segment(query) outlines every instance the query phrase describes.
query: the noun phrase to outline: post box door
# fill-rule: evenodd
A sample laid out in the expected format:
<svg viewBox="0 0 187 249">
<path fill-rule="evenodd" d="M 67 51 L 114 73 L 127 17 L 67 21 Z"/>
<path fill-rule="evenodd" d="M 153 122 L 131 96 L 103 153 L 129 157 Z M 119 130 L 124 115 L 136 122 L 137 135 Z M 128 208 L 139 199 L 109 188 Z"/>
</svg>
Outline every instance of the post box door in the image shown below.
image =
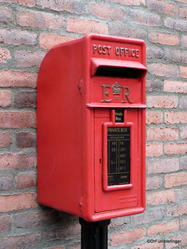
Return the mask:
<svg viewBox="0 0 187 249">
<path fill-rule="evenodd" d="M 116 123 L 114 124 L 111 122 L 114 109 L 95 109 L 95 212 L 100 212 L 120 209 L 137 207 L 142 205 L 141 200 L 142 187 L 141 180 L 141 148 L 142 132 L 141 128 L 142 118 L 141 111 L 138 109 L 128 109 L 124 110 L 125 116 L 125 122 L 120 124 Z M 128 143 L 121 145 L 124 147 L 129 145 L 130 151 L 126 152 L 126 156 L 129 161 L 129 182 L 120 184 L 120 175 L 118 174 L 119 180 L 119 184 L 114 182 L 114 186 L 112 183 L 109 183 L 110 172 L 106 169 L 111 159 L 108 155 L 109 151 L 107 132 L 109 127 L 119 127 L 123 131 L 125 127 L 129 135 Z M 118 171 L 118 169 L 114 169 L 114 171 Z M 115 173 L 119 173 L 120 169 L 119 172 L 112 172 Z M 123 173 L 123 177 L 125 176 Z"/>
</svg>

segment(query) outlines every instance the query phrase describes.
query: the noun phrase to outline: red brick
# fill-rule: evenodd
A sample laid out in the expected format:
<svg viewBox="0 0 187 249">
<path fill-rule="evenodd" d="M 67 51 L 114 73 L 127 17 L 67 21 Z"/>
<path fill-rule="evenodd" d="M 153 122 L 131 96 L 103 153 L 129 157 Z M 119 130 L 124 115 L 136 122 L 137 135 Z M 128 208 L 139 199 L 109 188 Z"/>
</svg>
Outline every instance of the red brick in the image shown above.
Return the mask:
<svg viewBox="0 0 187 249">
<path fill-rule="evenodd" d="M 35 92 L 27 91 L 20 91 L 16 93 L 14 100 L 14 106 L 18 108 L 35 108 L 36 106 L 36 94 Z"/>
<path fill-rule="evenodd" d="M 7 60 L 11 59 L 11 55 L 9 50 L 5 48 L 0 48 L 0 63 L 6 63 L 7 61 Z"/>
<path fill-rule="evenodd" d="M 186 185 L 187 183 L 187 172 L 177 172 L 179 173 L 175 173 L 167 175 L 166 175 L 164 179 L 165 183 L 165 187 L 168 188 L 179 186 Z"/>
<path fill-rule="evenodd" d="M 171 249 L 176 248 L 176 246 L 181 249 L 181 248 L 184 249 L 186 248 L 181 246 L 187 244 L 187 233 L 186 231 L 184 232 L 181 231 L 180 234 L 175 234 L 175 237 L 173 234 L 167 237 L 168 241 L 169 240 L 179 241 L 177 243 L 173 242 L 175 243 L 165 243 L 165 248 L 167 249 Z"/>
<path fill-rule="evenodd" d="M 5 232 L 6 232 L 10 231 L 11 225 L 11 217 L 7 215 L 5 216 L 0 216 L 0 233 Z"/>
<path fill-rule="evenodd" d="M 0 90 L 0 107 L 7 107 L 11 105 L 11 96 L 12 98 L 11 94 L 11 91 L 7 90 Z"/>
<path fill-rule="evenodd" d="M 164 144 L 164 150 L 165 154 L 169 154 L 170 155 L 174 154 L 175 155 L 186 154 L 187 152 L 187 143 L 166 143 L 168 144 Z"/>
<path fill-rule="evenodd" d="M 35 168 L 36 166 L 36 157 L 35 153 L 3 153 L 5 154 L 0 154 L 0 169 L 26 169 Z"/>
<path fill-rule="evenodd" d="M 183 217 L 181 220 L 181 229 L 186 230 L 187 230 L 187 218 Z"/>
<path fill-rule="evenodd" d="M 145 0 L 125 0 L 127 1 L 121 0 L 109 0 L 116 3 L 119 3 L 123 5 L 145 5 Z"/>
<path fill-rule="evenodd" d="M 183 6 L 180 8 L 179 9 L 179 16 L 183 18 L 187 18 L 187 7 Z"/>
<path fill-rule="evenodd" d="M 186 200 L 187 198 L 187 189 L 181 189 L 182 194 L 182 198 Z"/>
<path fill-rule="evenodd" d="M 0 70 L 0 76 L 1 74 L 0 81 L 0 87 L 29 87 L 34 88 L 36 87 L 36 83 L 37 75 L 36 73 L 21 71 L 11 71 L 13 70 L 8 71 L 4 70 Z"/>
<path fill-rule="evenodd" d="M 187 3 L 187 0 L 175 0 L 178 2 Z"/>
<path fill-rule="evenodd" d="M 180 135 L 181 139 L 187 139 L 187 127 L 181 127 L 180 130 Z"/>
<path fill-rule="evenodd" d="M 64 28 L 65 24 L 65 20 L 64 18 L 57 15 L 52 14 L 43 12 L 35 11 L 22 11 L 24 12 L 19 12 L 17 15 L 17 23 L 21 26 L 25 27 L 42 28 L 55 29 L 59 29 Z"/>
<path fill-rule="evenodd" d="M 66 35 L 63 35 L 51 33 L 42 33 L 39 38 L 40 47 L 44 49 L 49 49 L 56 45 L 57 45 L 61 43 L 69 41 L 73 39 L 74 38 Z"/>
<path fill-rule="evenodd" d="M 37 34 L 30 32 L 24 31 L 17 29 L 10 29 L 12 30 L 6 29 L 0 29 L 0 42 L 1 44 L 16 45 L 36 45 L 37 43 Z"/>
<path fill-rule="evenodd" d="M 35 113 L 31 111 L 0 111 L 0 128 L 35 128 L 36 126 Z"/>
<path fill-rule="evenodd" d="M 74 18 L 69 18 L 67 21 L 67 31 L 71 32 L 80 33 L 90 33 L 90 32 L 102 34 L 107 34 L 108 32 L 108 27 L 106 23 L 103 23 L 98 21 L 82 19 Z"/>
<path fill-rule="evenodd" d="M 178 67 L 175 65 L 164 64 L 158 63 L 153 63 L 148 65 L 149 72 L 154 75 L 160 76 L 171 77 L 177 77 L 178 75 Z"/>
<path fill-rule="evenodd" d="M 169 45 L 178 45 L 179 43 L 179 36 L 174 34 L 159 32 L 152 32 L 154 31 L 148 33 L 148 35 L 149 41 L 155 43 Z"/>
<path fill-rule="evenodd" d="M 74 243 L 70 245 L 66 245 L 66 249 L 80 249 L 81 248 L 81 244 L 77 242 Z M 60 247 L 59 249 L 61 249 Z M 55 247 L 55 249 L 56 249 L 56 248 Z M 58 248 L 57 247 L 57 249 L 58 249 Z M 62 249 L 63 249 L 63 248 L 62 247 Z"/>
<path fill-rule="evenodd" d="M 143 228 L 138 228 L 140 229 L 136 229 L 131 231 L 119 232 L 121 233 L 112 234 L 110 237 L 112 247 L 113 246 L 121 245 L 127 243 L 131 243 L 131 242 L 139 240 L 144 238 L 145 233 L 145 229 Z"/>
<path fill-rule="evenodd" d="M 187 113 L 185 112 L 166 112 L 164 116 L 165 123 L 172 124 L 174 124 L 187 123 Z"/>
<path fill-rule="evenodd" d="M 160 224 L 156 224 L 149 227 L 148 230 L 148 236 L 154 236 L 158 235 L 172 233 L 170 232 L 175 232 L 179 230 L 179 221 L 177 220 L 173 220 L 173 221 L 165 223 Z"/>
<path fill-rule="evenodd" d="M 12 142 L 12 137 L 10 133 L 6 132 L 0 132 L 0 148 L 4 148 L 10 146 Z"/>
<path fill-rule="evenodd" d="M 147 204 L 152 205 L 157 205 L 169 203 L 176 202 L 176 194 L 174 190 L 163 190 L 165 191 L 153 192 L 149 192 L 147 195 Z"/>
<path fill-rule="evenodd" d="M 164 91 L 168 92 L 181 93 L 187 93 L 187 82 L 179 81 L 173 81 L 167 80 L 165 81 L 164 82 Z"/>
<path fill-rule="evenodd" d="M 35 6 L 35 0 L 0 0 L 0 2 L 11 3 L 18 4 L 26 6 L 33 7 Z"/>
<path fill-rule="evenodd" d="M 165 158 L 163 159 L 151 159 L 147 161 L 147 163 L 148 173 L 151 174 L 164 173 L 171 172 L 179 170 L 179 159 L 177 158 Z"/>
<path fill-rule="evenodd" d="M 149 124 L 158 124 L 163 122 L 163 112 L 159 111 L 149 111 L 149 109 L 146 113 L 146 123 Z"/>
<path fill-rule="evenodd" d="M 157 189 L 161 187 L 162 183 L 162 178 L 159 176 L 154 176 L 152 177 L 147 177 L 146 181 L 147 185 L 146 189 L 148 190 Z"/>
<path fill-rule="evenodd" d="M 11 235 L 3 237 L 0 238 L 0 244 L 2 249 L 28 249 L 34 246 L 34 247 L 38 245 L 41 239 L 41 236 L 39 232 L 35 232 L 37 233 L 30 233 L 12 236 Z"/>
<path fill-rule="evenodd" d="M 159 96 L 148 96 L 147 99 L 147 106 L 151 108 L 176 108 L 178 104 L 178 97 L 176 96 L 166 96 L 163 95 Z"/>
<path fill-rule="evenodd" d="M 166 212 L 167 216 L 179 216 L 186 215 L 187 213 L 187 203 L 184 203 L 180 204 L 172 206 L 168 206 Z"/>
<path fill-rule="evenodd" d="M 27 148 L 36 146 L 36 133 L 30 132 L 18 132 L 20 133 L 16 133 L 16 145 L 20 148 Z"/>
<path fill-rule="evenodd" d="M 53 225 L 59 222 L 60 217 L 58 212 L 54 210 L 50 209 L 40 209 L 42 210 L 31 211 L 21 212 L 13 215 L 13 226 L 16 228 L 28 229 L 37 227 L 42 226 L 45 224 L 45 226 L 49 225 Z"/>
<path fill-rule="evenodd" d="M 187 67 L 181 66 L 180 67 L 180 76 L 184 78 L 187 78 Z"/>
<path fill-rule="evenodd" d="M 45 53 L 39 51 L 35 52 L 25 50 L 21 50 L 19 51 L 15 51 L 15 55 L 16 67 L 21 67 L 23 68 L 28 67 L 32 67 L 36 66 L 39 67 L 41 62 L 44 57 Z"/>
<path fill-rule="evenodd" d="M 92 3 L 90 8 L 93 15 L 97 16 L 101 18 L 115 20 L 123 20 L 124 16 L 124 13 L 122 9 L 112 6 L 101 4 Z"/>
<path fill-rule="evenodd" d="M 135 246 L 131 247 L 131 249 L 150 249 L 150 243 L 145 242 L 147 243 L 143 244 L 139 244 Z M 159 242 L 160 243 L 155 242 L 154 245 L 152 242 L 151 245 L 151 249 L 163 249 L 164 248 L 164 244 Z"/>
<path fill-rule="evenodd" d="M 11 24 L 13 21 L 12 10 L 10 8 L 2 6 L 0 6 L 0 14 L 1 12 L 0 19 L 0 23 L 7 24 Z"/>
<path fill-rule="evenodd" d="M 149 157 L 158 157 L 162 155 L 163 155 L 163 144 L 147 144 L 146 149 L 146 156 Z"/>
<path fill-rule="evenodd" d="M 166 1 L 161 1 L 149 0 L 147 3 L 148 8 L 154 11 L 167 14 L 172 15 L 177 15 L 178 13 L 178 6 L 174 3 L 173 3 Z"/>
<path fill-rule="evenodd" d="M 12 174 L 0 174 L 0 191 L 5 191 L 13 189 L 14 185 L 14 178 Z"/>
<path fill-rule="evenodd" d="M 178 128 L 148 128 L 147 131 L 147 140 L 150 141 L 165 141 L 174 140 L 179 138 L 179 132 Z"/>
<path fill-rule="evenodd" d="M 182 46 L 187 47 L 187 35 L 183 35 L 181 38 L 181 40 Z"/>
<path fill-rule="evenodd" d="M 0 212 L 6 212 L 13 211 L 17 210 L 34 208 L 38 206 L 36 199 L 36 195 L 37 194 L 29 192 L 31 193 L 24 193 L 8 195 L 1 195 L 0 198 Z"/>
<path fill-rule="evenodd" d="M 36 174 L 32 172 L 33 173 L 21 173 L 16 176 L 15 180 L 16 188 L 20 189 L 33 187 L 36 186 Z"/>
<path fill-rule="evenodd" d="M 63 246 L 56 246 L 58 247 L 54 246 L 56 247 L 48 247 L 46 248 L 46 247 L 42 249 L 64 249 L 66 248 Z M 68 245 L 67 244 L 66 249 L 69 249 L 70 247 L 70 245 Z M 72 248 L 73 249 L 77 249 L 74 245 Z M 80 243 L 78 248 L 79 249 L 80 247 Z"/>
</svg>

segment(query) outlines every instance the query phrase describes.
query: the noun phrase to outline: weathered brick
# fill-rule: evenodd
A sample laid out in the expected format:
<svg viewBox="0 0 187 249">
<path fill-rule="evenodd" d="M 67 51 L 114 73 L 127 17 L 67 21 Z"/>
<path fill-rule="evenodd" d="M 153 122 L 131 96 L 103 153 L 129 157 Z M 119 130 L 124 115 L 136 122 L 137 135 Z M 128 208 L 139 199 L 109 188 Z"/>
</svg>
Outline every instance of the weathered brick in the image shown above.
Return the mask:
<svg viewBox="0 0 187 249">
<path fill-rule="evenodd" d="M 187 78 L 187 67 L 181 66 L 180 67 L 180 76 L 184 78 Z"/>
<path fill-rule="evenodd" d="M 18 4 L 26 6 L 33 7 L 35 6 L 35 0 L 0 0 L 0 2 L 11 3 Z"/>
<path fill-rule="evenodd" d="M 167 237 L 168 240 L 173 240 L 174 242 L 172 243 L 165 243 L 165 249 L 171 249 L 176 248 L 176 246 L 179 248 L 187 249 L 184 247 L 182 247 L 182 245 L 186 245 L 187 243 L 187 233 L 186 231 L 184 232 L 180 232 L 179 234 L 175 234 L 175 238 L 173 235 L 173 234 Z M 178 242 L 175 242 L 176 240 Z"/>
<path fill-rule="evenodd" d="M 10 29 L 12 30 L 6 29 L 0 29 L 0 42 L 1 44 L 16 45 L 36 45 L 37 43 L 37 34 L 31 32 L 19 30 L 20 29 Z"/>
<path fill-rule="evenodd" d="M 174 140 L 179 138 L 179 132 L 178 128 L 148 128 L 147 131 L 147 140 L 150 141 L 165 141 Z"/>
<path fill-rule="evenodd" d="M 149 12 L 145 12 L 143 9 L 142 11 L 139 9 L 129 9 L 129 11 L 127 13 L 128 20 L 130 17 L 131 22 L 132 22 L 144 25 L 153 26 L 161 26 L 162 22 L 160 16 L 156 14 Z"/>
<path fill-rule="evenodd" d="M 16 62 L 15 66 L 17 67 L 21 67 L 23 68 L 28 67 L 32 67 L 36 66 L 39 67 L 42 60 L 45 54 L 45 53 L 37 51 L 37 52 L 28 51 L 24 50 L 19 50 L 21 51 L 15 51 L 15 62 Z"/>
<path fill-rule="evenodd" d="M 164 56 L 164 52 L 163 48 L 151 45 L 150 47 L 148 44 L 147 49 L 147 59 L 155 59 L 153 60 L 158 59 L 162 59 Z"/>
<path fill-rule="evenodd" d="M 181 221 L 181 229 L 186 230 L 187 230 L 187 218 L 183 217 Z"/>
<path fill-rule="evenodd" d="M 9 50 L 5 48 L 0 48 L 0 63 L 6 63 L 10 58 L 11 60 L 11 55 Z"/>
<path fill-rule="evenodd" d="M 90 7 L 91 11 L 92 14 L 101 18 L 115 20 L 123 20 L 124 16 L 124 11 L 122 9 L 112 6 L 101 4 L 92 3 Z"/>
<path fill-rule="evenodd" d="M 187 213 L 187 203 L 183 203 L 179 204 L 170 206 L 167 207 L 166 212 L 167 216 L 179 216 L 186 215 Z"/>
<path fill-rule="evenodd" d="M 187 113 L 185 112 L 165 112 L 164 117 L 164 119 L 165 123 L 172 124 L 187 123 Z"/>
<path fill-rule="evenodd" d="M 168 62 L 184 63 L 187 63 L 187 52 L 183 50 L 174 50 L 173 48 L 173 50 L 166 48 L 164 50 L 164 55 L 163 59 Z"/>
<path fill-rule="evenodd" d="M 164 83 L 164 91 L 168 92 L 181 93 L 187 93 L 187 82 L 181 81 L 177 81 L 165 80 Z"/>
<path fill-rule="evenodd" d="M 0 107 L 7 107 L 11 105 L 11 96 L 12 98 L 11 94 L 11 91 L 7 90 L 0 90 Z"/>
<path fill-rule="evenodd" d="M 110 22 L 109 27 L 109 32 L 111 35 L 120 36 L 135 38 L 146 39 L 147 35 L 147 31 L 145 29 L 137 28 L 139 27 L 130 26 L 130 25 L 123 22 L 116 22 L 112 21 L 114 22 Z"/>
<path fill-rule="evenodd" d="M 161 80 L 157 79 L 148 79 L 146 83 L 146 90 L 150 92 L 155 91 L 159 92 L 160 91 L 162 90 L 163 86 L 163 82 Z"/>
<path fill-rule="evenodd" d="M 39 243 L 41 239 L 40 233 L 38 232 L 34 233 L 29 233 L 21 235 L 10 236 L 2 237 L 0 239 L 0 243 L 1 249 L 28 249 L 34 246 L 37 246 Z"/>
<path fill-rule="evenodd" d="M 0 23 L 5 24 L 9 24 L 13 22 L 12 10 L 10 8 L 2 6 L 0 6 Z"/>
<path fill-rule="evenodd" d="M 34 88 L 36 87 L 36 83 L 37 75 L 36 73 L 21 71 L 15 71 L 11 70 L 9 71 L 4 70 L 0 70 L 0 76 L 1 74 L 0 81 L 0 87 L 29 87 Z"/>
<path fill-rule="evenodd" d="M 98 21 L 82 19 L 74 18 L 69 18 L 67 21 L 67 31 L 71 32 L 80 33 L 86 33 L 93 32 L 101 34 L 107 34 L 108 32 L 108 25 L 105 23 L 100 22 Z"/>
<path fill-rule="evenodd" d="M 159 176 L 153 176 L 151 177 L 147 177 L 146 181 L 147 185 L 146 189 L 149 190 L 157 189 L 161 187 L 163 181 L 161 177 Z"/>
<path fill-rule="evenodd" d="M 179 43 L 179 36 L 175 34 L 159 32 L 153 32 L 153 31 L 148 33 L 148 38 L 150 42 L 161 44 L 170 45 L 178 45 Z"/>
<path fill-rule="evenodd" d="M 183 139 L 187 139 L 187 127 L 181 127 L 180 130 L 180 138 Z"/>
<path fill-rule="evenodd" d="M 172 154 L 178 155 L 187 153 L 187 143 L 166 143 L 168 144 L 164 144 L 164 150 L 165 154 L 173 155 Z"/>
<path fill-rule="evenodd" d="M 141 5 L 145 5 L 145 0 L 125 0 L 127 1 L 121 0 L 110 0 L 110 1 L 124 5 L 138 5 L 136 6 Z"/>
<path fill-rule="evenodd" d="M 176 201 L 176 194 L 174 190 L 162 190 L 164 191 L 155 192 L 151 192 L 147 193 L 147 204 L 152 205 L 158 205 L 162 204 L 171 203 Z"/>
<path fill-rule="evenodd" d="M 70 245 L 66 245 L 66 249 L 80 249 L 81 248 L 81 244 L 77 242 L 76 242 Z M 61 248 L 60 246 L 59 248 L 57 247 L 57 248 L 54 248 L 54 249 L 65 249 L 63 247 Z M 52 249 L 53 249 L 53 248 Z"/>
<path fill-rule="evenodd" d="M 6 132 L 0 132 L 0 148 L 4 148 L 10 146 L 12 142 L 12 137 L 10 133 Z"/>
<path fill-rule="evenodd" d="M 13 223 L 14 227 L 19 228 L 29 229 L 30 228 L 42 226 L 43 224 L 48 225 L 54 225 L 54 224 L 59 222 L 60 218 L 59 214 L 57 211 L 53 210 L 48 210 L 48 209 L 46 210 L 39 210 L 35 211 L 23 212 L 13 215 Z"/>
<path fill-rule="evenodd" d="M 5 154 L 0 154 L 0 169 L 26 169 L 35 168 L 36 166 L 36 157 L 35 153 L 3 153 Z"/>
<path fill-rule="evenodd" d="M 163 153 L 163 144 L 147 144 L 146 149 L 146 156 L 149 157 L 158 157 L 162 155 Z"/>
<path fill-rule="evenodd" d="M 79 249 L 80 248 L 80 244 L 76 243 L 76 244 L 71 245 L 67 245 L 66 248 L 63 246 L 59 246 L 55 247 L 57 246 L 53 247 L 55 246 L 51 247 L 46 247 L 42 249 L 71 249 L 69 248 L 74 249 Z M 78 246 L 76 245 L 78 244 Z"/>
<path fill-rule="evenodd" d="M 178 67 L 175 65 L 166 64 L 156 63 L 152 63 L 148 65 L 149 72 L 154 75 L 160 76 L 171 77 L 177 77 L 178 75 Z"/>
<path fill-rule="evenodd" d="M 179 108 L 184 109 L 184 110 L 187 109 L 187 96 L 181 96 L 179 99 Z"/>
<path fill-rule="evenodd" d="M 111 242 L 111 245 L 114 246 L 120 245 L 123 244 L 128 243 L 139 240 L 144 238 L 145 233 L 145 229 L 143 228 L 138 228 L 140 229 L 136 229 L 131 231 L 126 231 L 114 234 L 112 234 L 110 238 Z"/>
<path fill-rule="evenodd" d="M 16 143 L 17 147 L 22 148 L 27 148 L 36 146 L 36 133 L 30 132 L 18 132 L 20 133 L 16 133 Z"/>
<path fill-rule="evenodd" d="M 60 11 L 67 11 L 71 13 L 80 14 L 86 13 L 86 5 L 84 1 L 75 0 L 71 0 L 65 1 L 66 0 L 58 1 L 52 1 L 40 0 L 36 0 L 37 5 L 42 8 L 53 9 L 51 10 Z"/>
<path fill-rule="evenodd" d="M 61 43 L 69 41 L 73 39 L 74 38 L 66 35 L 63 35 L 51 33 L 42 33 L 39 38 L 40 47 L 44 49 L 49 49 L 56 45 L 57 45 Z"/>
<path fill-rule="evenodd" d="M 187 18 L 187 7 L 183 6 L 179 8 L 179 16 L 183 18 Z"/>
<path fill-rule="evenodd" d="M 187 183 L 187 172 L 177 172 L 179 173 L 174 173 L 166 175 L 165 175 L 164 179 L 165 183 L 165 187 L 168 188 L 179 186 L 186 185 Z"/>
<path fill-rule="evenodd" d="M 176 4 L 168 1 L 158 1 L 150 0 L 146 2 L 148 3 L 147 4 L 148 8 L 157 12 L 159 12 L 171 15 L 177 15 L 178 13 L 178 8 Z"/>
<path fill-rule="evenodd" d="M 35 113 L 31 111 L 0 111 L 0 128 L 35 128 L 36 126 Z"/>
<path fill-rule="evenodd" d="M 177 158 L 166 158 L 162 159 L 149 159 L 147 162 L 148 173 L 151 174 L 164 173 L 171 172 L 179 170 L 179 159 Z"/>
<path fill-rule="evenodd" d="M 139 244 L 132 247 L 130 248 L 133 249 L 150 249 L 150 243 L 145 242 L 147 243 L 143 244 Z M 164 248 L 164 244 L 156 241 L 153 245 L 153 243 L 151 243 L 151 249 L 163 249 Z"/>
<path fill-rule="evenodd" d="M 178 97 L 176 96 L 166 96 L 168 95 L 154 96 L 152 95 L 147 97 L 147 106 L 151 108 L 176 108 L 178 104 Z"/>
<path fill-rule="evenodd" d="M 187 0 L 175 0 L 178 2 L 187 3 Z"/>
<path fill-rule="evenodd" d="M 9 174 L 1 174 L 0 177 L 0 191 L 5 191 L 9 190 L 13 188 L 14 179 L 13 175 Z"/>
<path fill-rule="evenodd" d="M 0 212 L 6 212 L 13 211 L 17 210 L 34 208 L 38 206 L 36 199 L 36 194 L 31 192 L 27 193 L 24 193 L 8 195 L 1 195 L 0 198 Z"/>
<path fill-rule="evenodd" d="M 25 91 L 20 91 L 16 93 L 14 101 L 14 106 L 18 108 L 32 108 L 36 107 L 36 94 L 35 92 Z"/>
<path fill-rule="evenodd" d="M 18 12 L 17 17 L 17 22 L 20 26 L 37 28 L 56 29 L 64 28 L 65 24 L 65 21 L 63 17 L 56 15 L 48 13 L 36 11 L 25 11 L 21 12 Z"/>
<path fill-rule="evenodd" d="M 168 17 L 166 17 L 164 21 L 164 25 L 167 27 L 173 29 L 171 30 L 176 30 L 184 32 L 187 32 L 187 20 L 177 19 L 172 18 Z"/>
<path fill-rule="evenodd" d="M 181 38 L 181 40 L 182 46 L 187 47 L 187 35 L 183 35 Z"/>
<path fill-rule="evenodd" d="M 183 169 L 187 169 L 187 157 L 181 157 L 180 160 L 180 167 Z"/>
<path fill-rule="evenodd" d="M 28 188 L 36 186 L 36 174 L 32 172 L 30 173 L 22 173 L 18 174 L 15 178 L 15 182 L 16 188 L 20 189 L 24 188 Z"/>
<path fill-rule="evenodd" d="M 158 235 L 172 233 L 170 232 L 175 232 L 179 230 L 179 220 L 173 220 L 173 221 L 165 223 L 160 224 L 156 224 L 149 227 L 148 230 L 148 236 L 154 236 Z"/>
<path fill-rule="evenodd" d="M 11 226 L 11 217 L 7 215 L 5 216 L 0 216 L 0 233 L 4 232 L 8 232 L 10 230 Z"/>
<path fill-rule="evenodd" d="M 149 124 L 158 124 L 163 122 L 163 112 L 159 111 L 152 111 L 148 110 L 146 113 L 146 123 Z"/>
</svg>

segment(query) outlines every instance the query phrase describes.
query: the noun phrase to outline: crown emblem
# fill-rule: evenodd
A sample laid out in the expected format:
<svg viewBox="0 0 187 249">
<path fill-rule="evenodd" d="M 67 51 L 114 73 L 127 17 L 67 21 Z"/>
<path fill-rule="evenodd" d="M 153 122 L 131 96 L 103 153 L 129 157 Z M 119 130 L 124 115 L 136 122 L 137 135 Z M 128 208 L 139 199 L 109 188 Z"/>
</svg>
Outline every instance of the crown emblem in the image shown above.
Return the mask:
<svg viewBox="0 0 187 249">
<path fill-rule="evenodd" d="M 115 82 L 112 86 L 112 90 L 114 95 L 120 95 L 121 88 L 122 88 L 120 84 L 117 82 Z"/>
</svg>

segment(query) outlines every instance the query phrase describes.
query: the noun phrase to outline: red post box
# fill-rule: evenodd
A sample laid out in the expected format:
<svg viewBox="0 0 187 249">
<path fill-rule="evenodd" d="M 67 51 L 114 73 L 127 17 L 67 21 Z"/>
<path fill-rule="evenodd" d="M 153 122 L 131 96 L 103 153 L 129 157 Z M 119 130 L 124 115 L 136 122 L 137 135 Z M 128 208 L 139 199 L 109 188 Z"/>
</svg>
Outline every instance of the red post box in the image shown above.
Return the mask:
<svg viewBox="0 0 187 249">
<path fill-rule="evenodd" d="M 145 205 L 145 81 L 146 68 L 145 63 L 145 43 L 141 40 L 91 34 L 78 39 L 60 44 L 49 51 L 42 62 L 38 78 L 38 198 L 40 203 L 67 212 L 77 215 L 89 221 L 96 221 L 109 219 L 115 217 L 140 213 L 144 211 Z"/>
</svg>

